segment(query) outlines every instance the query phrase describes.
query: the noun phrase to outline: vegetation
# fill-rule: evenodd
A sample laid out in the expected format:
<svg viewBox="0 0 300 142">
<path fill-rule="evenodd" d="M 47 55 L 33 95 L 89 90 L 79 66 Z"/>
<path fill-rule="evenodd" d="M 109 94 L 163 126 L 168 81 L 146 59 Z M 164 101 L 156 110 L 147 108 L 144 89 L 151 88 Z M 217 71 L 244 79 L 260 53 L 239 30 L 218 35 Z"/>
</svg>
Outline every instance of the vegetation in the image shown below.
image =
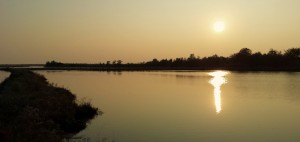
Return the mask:
<svg viewBox="0 0 300 142">
<path fill-rule="evenodd" d="M 72 136 L 85 128 L 86 128 L 88 122 L 96 116 L 102 113 L 96 108 L 92 107 L 90 103 L 84 102 L 80 104 L 76 103 L 76 96 L 66 89 L 54 86 L 48 83 L 45 77 L 27 70 L 15 69 L 13 70 L 8 70 L 12 73 L 5 81 L 1 83 L 0 88 L 0 141 L 11 142 L 59 142 L 68 137 Z"/>
<path fill-rule="evenodd" d="M 159 70 L 168 69 L 178 69 L 176 70 L 184 69 L 188 69 L 209 70 L 214 69 L 237 70 L 254 70 L 271 71 L 275 70 L 288 71 L 300 71 L 300 48 L 292 48 L 287 50 L 283 53 L 272 49 L 267 53 L 263 53 L 259 52 L 253 53 L 250 49 L 246 48 L 242 48 L 239 52 L 235 53 L 228 57 L 226 57 L 215 55 L 201 58 L 196 56 L 192 54 L 187 58 L 165 59 L 160 60 L 154 59 L 151 61 L 139 63 L 132 63 L 122 64 L 122 60 L 117 60 L 112 62 L 108 61 L 106 62 L 108 63 L 90 64 L 66 63 L 55 62 L 57 61 L 46 62 L 45 68 L 57 68 L 61 67 L 66 68 L 85 68 L 109 70 L 114 69 L 127 70 L 133 69 L 150 70 L 161 69 Z"/>
</svg>

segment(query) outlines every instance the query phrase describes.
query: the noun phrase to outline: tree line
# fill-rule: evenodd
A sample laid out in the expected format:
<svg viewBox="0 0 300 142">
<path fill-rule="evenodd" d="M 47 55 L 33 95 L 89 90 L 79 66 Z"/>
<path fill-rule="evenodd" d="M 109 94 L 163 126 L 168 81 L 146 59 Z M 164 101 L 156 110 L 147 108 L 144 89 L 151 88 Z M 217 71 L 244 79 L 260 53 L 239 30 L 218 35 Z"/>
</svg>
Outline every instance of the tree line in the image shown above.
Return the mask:
<svg viewBox="0 0 300 142">
<path fill-rule="evenodd" d="M 139 69 L 143 70 L 152 69 L 188 69 L 209 70 L 213 69 L 236 70 L 281 70 L 300 71 L 300 48 L 292 48 L 288 49 L 283 52 L 271 49 L 266 53 L 257 52 L 253 53 L 251 49 L 247 48 L 243 48 L 239 50 L 239 52 L 235 53 L 228 57 L 219 56 L 215 54 L 211 56 L 201 58 L 192 54 L 186 58 L 164 59 L 159 60 L 155 58 L 150 61 L 138 63 L 129 63 L 123 64 L 121 60 L 108 61 L 105 63 L 92 64 L 72 63 L 64 63 L 53 61 L 46 63 L 45 67 L 82 67 L 98 68 L 107 69 Z"/>
</svg>

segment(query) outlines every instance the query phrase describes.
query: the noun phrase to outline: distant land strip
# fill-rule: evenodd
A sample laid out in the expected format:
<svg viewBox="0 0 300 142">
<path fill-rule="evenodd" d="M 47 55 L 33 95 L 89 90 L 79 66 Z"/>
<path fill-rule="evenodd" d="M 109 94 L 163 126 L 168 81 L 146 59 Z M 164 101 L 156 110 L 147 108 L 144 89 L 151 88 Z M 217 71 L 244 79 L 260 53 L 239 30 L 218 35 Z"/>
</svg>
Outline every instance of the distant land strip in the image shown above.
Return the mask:
<svg viewBox="0 0 300 142">
<path fill-rule="evenodd" d="M 0 69 L 3 69 L 13 67 L 19 68 L 24 68 L 32 70 L 82 70 L 105 71 L 139 71 L 162 70 L 220 70 L 243 71 L 300 71 L 300 48 L 292 48 L 288 49 L 283 52 L 271 49 L 266 53 L 257 52 L 253 53 L 251 49 L 246 48 L 242 48 L 239 52 L 235 53 L 228 57 L 219 56 L 215 54 L 211 56 L 201 58 L 192 54 L 187 58 L 165 59 L 158 60 L 155 57 L 152 61 L 136 63 L 129 63 L 123 64 L 121 60 L 108 61 L 105 63 L 90 64 L 84 63 L 63 63 L 55 61 L 48 61 L 45 65 L 38 64 L 16 65 L 12 66 L 6 65 L 0 65 Z"/>
<path fill-rule="evenodd" d="M 1 69 L 2 68 L 9 67 L 40 67 L 46 65 L 44 64 L 0 64 Z"/>
</svg>

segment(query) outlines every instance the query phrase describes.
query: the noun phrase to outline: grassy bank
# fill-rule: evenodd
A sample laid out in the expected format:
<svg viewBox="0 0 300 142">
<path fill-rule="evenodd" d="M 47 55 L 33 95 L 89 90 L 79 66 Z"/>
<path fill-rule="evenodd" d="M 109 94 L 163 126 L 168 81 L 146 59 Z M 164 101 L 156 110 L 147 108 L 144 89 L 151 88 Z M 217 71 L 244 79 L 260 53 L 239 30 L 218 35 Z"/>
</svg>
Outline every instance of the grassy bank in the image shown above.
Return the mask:
<svg viewBox="0 0 300 142">
<path fill-rule="evenodd" d="M 7 70 L 11 72 L 11 74 L 8 78 L 1 83 L 0 88 L 0 141 L 11 142 L 9 141 L 18 142 L 58 142 L 65 138 L 73 135 L 86 128 L 88 122 L 101 113 L 96 107 L 92 107 L 90 103 L 85 102 L 78 104 L 76 100 L 76 96 L 66 89 L 54 86 L 48 83 L 45 77 L 26 70 L 16 69 L 18 70 Z"/>
</svg>

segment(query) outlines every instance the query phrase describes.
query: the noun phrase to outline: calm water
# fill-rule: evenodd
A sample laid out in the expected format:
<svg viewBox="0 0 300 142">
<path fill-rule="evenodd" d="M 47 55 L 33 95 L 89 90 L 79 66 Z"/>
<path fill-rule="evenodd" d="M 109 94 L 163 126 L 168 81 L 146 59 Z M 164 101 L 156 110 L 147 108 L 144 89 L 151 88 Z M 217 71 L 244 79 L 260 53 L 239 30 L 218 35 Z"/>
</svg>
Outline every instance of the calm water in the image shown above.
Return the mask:
<svg viewBox="0 0 300 142">
<path fill-rule="evenodd" d="M 104 115 L 93 120 L 88 128 L 78 135 L 89 137 L 91 141 L 99 141 L 103 138 L 113 139 L 118 142 L 300 142 L 300 73 L 288 73 L 280 72 L 276 73 L 268 72 L 250 72 L 246 73 L 232 72 L 211 72 L 207 71 L 199 72 L 123 72 L 117 73 L 78 71 L 70 71 L 56 72 L 38 71 L 47 77 L 49 81 L 65 87 L 69 89 L 77 95 L 79 99 L 90 101 L 104 112 Z"/>
</svg>

